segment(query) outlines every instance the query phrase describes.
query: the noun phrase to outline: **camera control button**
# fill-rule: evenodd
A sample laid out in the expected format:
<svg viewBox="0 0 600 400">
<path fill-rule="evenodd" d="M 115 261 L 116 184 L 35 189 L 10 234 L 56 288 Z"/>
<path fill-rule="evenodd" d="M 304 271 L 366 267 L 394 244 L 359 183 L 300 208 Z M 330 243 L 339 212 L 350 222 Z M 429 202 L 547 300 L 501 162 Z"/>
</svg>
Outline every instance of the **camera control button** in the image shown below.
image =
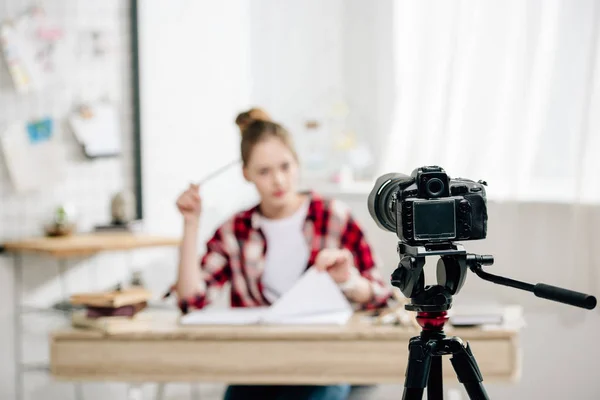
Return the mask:
<svg viewBox="0 0 600 400">
<path fill-rule="evenodd" d="M 457 196 L 455 195 L 460 195 L 464 194 L 468 192 L 468 188 L 466 185 L 462 184 L 460 185 L 453 186 L 451 187 L 452 195 Z"/>
</svg>

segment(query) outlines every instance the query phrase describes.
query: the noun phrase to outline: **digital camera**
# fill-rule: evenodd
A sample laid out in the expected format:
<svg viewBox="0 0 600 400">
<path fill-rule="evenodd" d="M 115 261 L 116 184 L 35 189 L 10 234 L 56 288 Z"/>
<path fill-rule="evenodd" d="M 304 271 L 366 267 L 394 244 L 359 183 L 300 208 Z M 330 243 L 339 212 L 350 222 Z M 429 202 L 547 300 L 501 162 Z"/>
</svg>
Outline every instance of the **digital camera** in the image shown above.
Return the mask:
<svg viewBox="0 0 600 400">
<path fill-rule="evenodd" d="M 380 228 L 396 233 L 402 242 L 413 246 L 440 242 L 444 242 L 485 239 L 487 234 L 487 211 L 485 182 L 461 178 L 451 179 L 440 166 L 424 166 L 414 170 L 410 176 L 399 173 L 389 173 L 379 177 L 367 200 L 370 214 Z"/>
</svg>

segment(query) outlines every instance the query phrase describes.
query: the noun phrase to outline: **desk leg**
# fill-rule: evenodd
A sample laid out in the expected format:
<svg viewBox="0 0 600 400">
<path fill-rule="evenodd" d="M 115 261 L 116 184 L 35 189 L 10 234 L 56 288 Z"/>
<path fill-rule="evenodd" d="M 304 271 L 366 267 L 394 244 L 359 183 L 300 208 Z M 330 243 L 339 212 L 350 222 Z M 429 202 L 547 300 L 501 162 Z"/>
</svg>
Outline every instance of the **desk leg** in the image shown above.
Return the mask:
<svg viewBox="0 0 600 400">
<path fill-rule="evenodd" d="M 23 400 L 23 388 L 22 353 L 22 323 L 21 319 L 22 307 L 21 301 L 22 293 L 22 255 L 18 252 L 14 254 L 14 269 L 13 290 L 14 312 L 13 332 L 14 364 L 14 369 L 15 379 L 14 384 L 15 400 Z"/>
</svg>

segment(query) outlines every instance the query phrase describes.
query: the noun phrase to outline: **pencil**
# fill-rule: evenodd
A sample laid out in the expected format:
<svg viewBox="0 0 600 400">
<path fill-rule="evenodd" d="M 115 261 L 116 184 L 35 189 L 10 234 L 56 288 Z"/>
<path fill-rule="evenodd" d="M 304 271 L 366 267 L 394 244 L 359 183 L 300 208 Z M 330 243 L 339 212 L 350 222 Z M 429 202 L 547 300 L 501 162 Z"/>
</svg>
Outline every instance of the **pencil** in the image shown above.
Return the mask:
<svg viewBox="0 0 600 400">
<path fill-rule="evenodd" d="M 199 185 L 200 185 L 204 184 L 218 176 L 225 171 L 231 167 L 239 163 L 240 163 L 241 160 L 237 159 L 217 169 L 210 173 L 197 183 Z"/>
</svg>

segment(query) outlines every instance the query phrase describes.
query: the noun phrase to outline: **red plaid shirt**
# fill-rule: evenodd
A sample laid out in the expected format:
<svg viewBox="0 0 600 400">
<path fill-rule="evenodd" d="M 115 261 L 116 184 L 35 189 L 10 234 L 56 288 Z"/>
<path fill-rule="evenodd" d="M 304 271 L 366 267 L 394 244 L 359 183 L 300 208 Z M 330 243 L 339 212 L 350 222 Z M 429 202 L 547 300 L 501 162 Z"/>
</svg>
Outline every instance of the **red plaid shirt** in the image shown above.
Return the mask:
<svg viewBox="0 0 600 400">
<path fill-rule="evenodd" d="M 179 299 L 178 304 L 184 314 L 191 308 L 198 309 L 205 307 L 210 302 L 211 291 L 222 288 L 227 282 L 231 282 L 230 302 L 232 307 L 248 307 L 267 306 L 271 303 L 264 296 L 261 278 L 264 267 L 267 248 L 265 237 L 260 228 L 261 215 L 258 206 L 238 213 L 218 228 L 207 244 L 206 253 L 199 259 L 203 279 L 199 286 L 198 293 L 191 298 Z M 370 281 L 373 295 L 369 303 L 361 305 L 363 309 L 372 309 L 385 306 L 391 295 L 391 291 L 382 279 L 376 265 L 372 251 L 359 225 L 353 218 L 348 207 L 336 200 L 325 199 L 311 191 L 310 203 L 303 228 L 310 252 L 307 268 L 314 264 L 317 255 L 323 248 L 347 248 L 354 256 L 354 264 L 361 276 Z"/>
</svg>

